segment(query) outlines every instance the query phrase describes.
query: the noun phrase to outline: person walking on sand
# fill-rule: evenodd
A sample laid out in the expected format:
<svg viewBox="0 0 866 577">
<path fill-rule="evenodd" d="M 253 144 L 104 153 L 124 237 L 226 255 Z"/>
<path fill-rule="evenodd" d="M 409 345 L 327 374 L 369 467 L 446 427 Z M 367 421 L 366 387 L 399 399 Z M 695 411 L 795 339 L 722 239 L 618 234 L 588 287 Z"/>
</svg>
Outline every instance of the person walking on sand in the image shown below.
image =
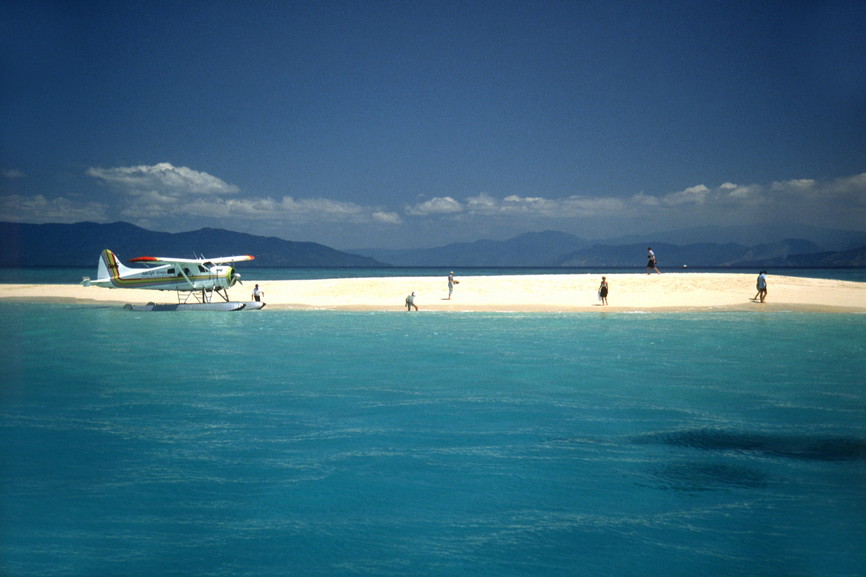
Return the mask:
<svg viewBox="0 0 866 577">
<path fill-rule="evenodd" d="M 609 288 L 605 277 L 603 276 L 598 292 L 599 299 L 601 300 L 602 306 L 608 305 L 607 298 Z"/>
<path fill-rule="evenodd" d="M 450 271 L 448 278 L 448 296 L 447 300 L 451 300 L 453 290 L 453 286 L 460 282 L 454 279 L 454 271 Z"/>
<path fill-rule="evenodd" d="M 661 274 L 657 267 L 657 263 L 655 255 L 650 246 L 647 250 L 648 259 L 647 268 L 647 275 L 651 274 L 651 270 L 655 270 L 656 274 Z"/>
<path fill-rule="evenodd" d="M 415 295 L 414 291 L 409 295 L 405 298 L 405 304 L 407 307 L 407 312 L 411 311 L 413 307 L 417 313 L 418 307 L 414 304 Z"/>
<path fill-rule="evenodd" d="M 760 303 L 764 303 L 767 294 L 767 290 L 766 271 L 761 271 L 757 279 L 757 283 L 756 284 L 758 292 L 759 293 L 755 296 L 760 298 Z"/>
<path fill-rule="evenodd" d="M 263 299 L 264 294 L 263 290 L 261 290 L 258 284 L 256 284 L 252 292 L 252 298 L 253 298 L 255 302 L 261 302 L 262 297 Z"/>
</svg>

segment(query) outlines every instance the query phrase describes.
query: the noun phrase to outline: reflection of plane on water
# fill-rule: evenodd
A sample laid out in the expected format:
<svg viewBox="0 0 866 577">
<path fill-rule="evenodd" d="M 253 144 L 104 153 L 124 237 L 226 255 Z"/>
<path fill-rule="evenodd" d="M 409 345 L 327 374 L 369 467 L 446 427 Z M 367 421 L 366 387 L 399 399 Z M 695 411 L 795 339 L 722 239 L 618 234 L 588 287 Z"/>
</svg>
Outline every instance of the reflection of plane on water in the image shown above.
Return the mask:
<svg viewBox="0 0 866 577">
<path fill-rule="evenodd" d="M 178 305 L 149 305 L 145 307 L 126 307 L 145 310 L 181 310 L 185 309 L 218 310 L 260 309 L 264 303 L 254 302 L 231 302 L 226 291 L 240 281 L 241 275 L 230 264 L 235 262 L 253 260 L 253 256 L 248 255 L 205 259 L 192 259 L 153 257 L 138 257 L 128 261 L 152 264 L 147 268 L 131 268 L 122 264 L 113 252 L 106 249 L 101 254 L 98 265 L 97 278 L 93 280 L 86 276 L 82 281 L 83 286 L 178 291 Z M 225 302 L 213 302 L 213 294 L 219 295 Z M 181 294 L 186 295 L 182 302 Z M 191 296 L 195 300 L 189 303 Z"/>
</svg>

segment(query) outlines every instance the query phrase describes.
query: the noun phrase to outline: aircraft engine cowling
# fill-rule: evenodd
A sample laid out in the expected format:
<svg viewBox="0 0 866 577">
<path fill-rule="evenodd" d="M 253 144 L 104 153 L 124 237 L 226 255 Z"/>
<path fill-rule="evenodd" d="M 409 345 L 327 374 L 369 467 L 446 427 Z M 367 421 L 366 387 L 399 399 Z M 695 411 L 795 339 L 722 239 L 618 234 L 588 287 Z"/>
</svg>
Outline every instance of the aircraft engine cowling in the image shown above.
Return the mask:
<svg viewBox="0 0 866 577">
<path fill-rule="evenodd" d="M 241 281 L 241 275 L 231 266 L 229 275 L 230 281 L 230 287 L 238 283 L 243 284 Z"/>
</svg>

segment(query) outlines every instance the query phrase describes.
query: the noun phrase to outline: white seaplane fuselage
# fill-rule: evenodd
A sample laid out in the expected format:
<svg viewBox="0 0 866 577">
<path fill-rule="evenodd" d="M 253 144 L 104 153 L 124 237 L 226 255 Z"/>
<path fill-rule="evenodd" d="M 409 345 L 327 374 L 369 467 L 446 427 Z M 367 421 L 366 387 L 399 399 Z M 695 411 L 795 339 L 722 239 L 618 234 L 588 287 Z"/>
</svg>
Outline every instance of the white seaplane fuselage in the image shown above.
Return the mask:
<svg viewBox="0 0 866 577">
<path fill-rule="evenodd" d="M 85 286 L 172 291 L 187 293 L 187 299 L 194 294 L 199 302 L 210 303 L 213 293 L 219 294 L 225 301 L 229 301 L 227 290 L 240 281 L 240 275 L 229 263 L 255 259 L 249 255 L 226 257 L 215 259 L 186 259 L 155 257 L 137 257 L 129 262 L 141 262 L 155 265 L 147 268 L 133 268 L 123 265 L 113 252 L 106 249 L 100 255 L 96 279 L 85 278 L 82 282 Z"/>
</svg>

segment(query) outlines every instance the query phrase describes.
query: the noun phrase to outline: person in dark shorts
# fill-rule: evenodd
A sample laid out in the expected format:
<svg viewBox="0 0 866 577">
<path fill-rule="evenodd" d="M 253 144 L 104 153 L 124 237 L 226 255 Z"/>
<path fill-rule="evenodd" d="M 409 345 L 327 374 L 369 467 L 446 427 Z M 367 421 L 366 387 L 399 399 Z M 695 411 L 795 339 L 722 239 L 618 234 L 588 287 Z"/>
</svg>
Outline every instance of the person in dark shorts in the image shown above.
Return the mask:
<svg viewBox="0 0 866 577">
<path fill-rule="evenodd" d="M 256 284 L 254 289 L 252 292 L 252 296 L 255 302 L 261 302 L 261 300 L 265 292 L 261 290 L 258 284 Z"/>
<path fill-rule="evenodd" d="M 761 303 L 764 303 L 767 295 L 767 288 L 766 271 L 761 271 L 759 275 L 757 280 L 756 287 L 758 291 L 756 298 L 759 298 Z"/>
<path fill-rule="evenodd" d="M 651 274 L 651 270 L 655 270 L 656 274 L 661 274 L 657 267 L 657 263 L 655 255 L 650 246 L 647 250 L 648 252 L 647 275 Z"/>
<path fill-rule="evenodd" d="M 409 295 L 405 298 L 405 304 L 407 308 L 407 311 L 411 311 L 413 307 L 417 312 L 418 308 L 414 302 L 415 296 L 416 296 L 414 291 Z"/>
<path fill-rule="evenodd" d="M 598 292 L 599 298 L 601 300 L 602 306 L 608 305 L 607 298 L 609 290 L 608 284 L 605 277 L 603 276 Z"/>
</svg>

